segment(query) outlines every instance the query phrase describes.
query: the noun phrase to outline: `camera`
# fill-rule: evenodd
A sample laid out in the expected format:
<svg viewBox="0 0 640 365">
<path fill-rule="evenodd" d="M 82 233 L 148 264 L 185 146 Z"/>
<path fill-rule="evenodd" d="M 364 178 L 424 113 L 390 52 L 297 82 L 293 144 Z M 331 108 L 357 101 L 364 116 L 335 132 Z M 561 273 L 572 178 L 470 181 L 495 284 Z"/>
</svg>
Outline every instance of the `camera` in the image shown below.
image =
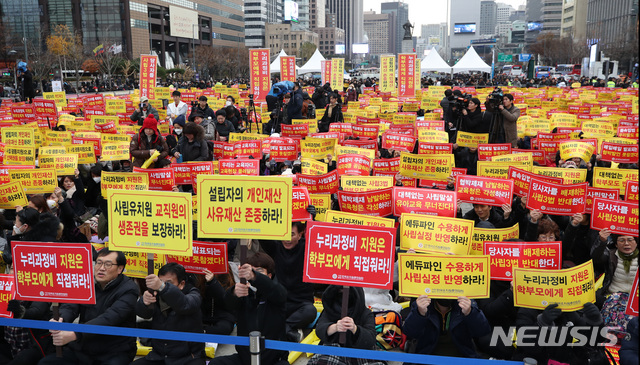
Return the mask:
<svg viewBox="0 0 640 365">
<path fill-rule="evenodd" d="M 453 107 L 458 111 L 460 111 L 467 108 L 472 98 L 472 95 L 468 94 L 463 94 L 462 96 L 458 96 L 453 98 Z"/>
<path fill-rule="evenodd" d="M 191 107 L 194 108 L 198 106 L 199 104 L 200 103 L 196 100 L 197 101 L 192 101 L 191 103 Z"/>
<path fill-rule="evenodd" d="M 504 97 L 502 90 L 499 88 L 497 88 L 489 94 L 487 98 L 487 102 L 491 107 L 496 108 L 503 104 L 503 95 Z"/>
<path fill-rule="evenodd" d="M 253 100 L 254 98 L 254 94 L 249 94 L 248 96 L 250 100 Z"/>
</svg>

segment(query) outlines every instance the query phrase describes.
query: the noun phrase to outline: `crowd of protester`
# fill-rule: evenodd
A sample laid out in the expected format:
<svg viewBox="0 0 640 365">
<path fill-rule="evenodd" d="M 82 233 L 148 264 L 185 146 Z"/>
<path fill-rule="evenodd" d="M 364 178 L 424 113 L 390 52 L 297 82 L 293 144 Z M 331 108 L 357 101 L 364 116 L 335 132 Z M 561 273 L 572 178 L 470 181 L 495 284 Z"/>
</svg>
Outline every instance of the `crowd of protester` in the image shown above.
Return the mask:
<svg viewBox="0 0 640 365">
<path fill-rule="evenodd" d="M 373 350 L 377 344 L 374 313 L 368 308 L 372 300 L 369 292 L 360 288 L 350 288 L 347 315 L 342 316 L 342 287 L 310 284 L 303 281 L 303 265 L 305 254 L 305 223 L 292 222 L 292 239 L 280 241 L 252 240 L 246 262 L 239 262 L 238 240 L 223 240 L 228 244 L 229 274 L 187 274 L 179 264 L 165 264 L 157 274 L 134 280 L 126 276 L 126 258 L 123 253 L 104 248 L 94 253 L 95 305 L 61 304 L 59 321 L 122 327 L 139 327 L 174 331 L 228 335 L 235 329 L 240 337 L 259 330 L 267 339 L 299 342 L 313 326 L 323 345 L 339 345 L 340 333 L 348 334 L 340 346 Z M 526 198 L 516 197 L 511 204 L 495 207 L 476 203 L 466 212 L 458 201 L 458 217 L 474 221 L 476 228 L 504 228 L 519 223 L 520 235 L 516 241 L 562 241 L 562 267 L 568 268 L 593 260 L 596 275 L 606 274 L 604 286 L 598 290 L 596 303 L 586 303 L 579 311 L 563 312 L 553 304 L 542 310 L 514 307 L 513 287 L 508 282 L 492 281 L 490 298 L 475 300 L 464 297 L 446 300 L 422 296 L 413 299 L 399 297 L 396 290 L 391 290 L 389 304 L 410 301 L 410 305 L 400 313 L 404 319 L 401 329 L 407 340 L 401 347 L 407 352 L 475 358 L 515 359 L 534 358 L 542 365 L 551 360 L 568 364 L 606 363 L 604 347 L 544 346 L 534 340 L 531 346 L 489 346 L 492 328 L 516 326 L 561 327 L 580 325 L 613 327 L 619 335 L 621 364 L 638 363 L 638 318 L 623 314 L 638 266 L 638 238 L 591 229 L 589 215 L 555 216 L 526 208 Z M 54 193 L 29 196 L 29 206 L 3 210 L 0 219 L 4 232 L 3 261 L 11 267 L 11 243 L 19 241 L 108 243 L 108 208 L 101 194 L 101 174 L 105 171 L 128 172 L 152 158 L 151 168 L 163 168 L 176 162 L 212 161 L 212 141 L 227 141 L 231 133 L 244 131 L 251 120 L 229 95 L 224 108 L 213 111 L 204 95 L 193 108 L 182 101 L 180 91 L 174 91 L 165 111 L 172 131 L 165 137 L 158 131 L 159 115 L 144 96 L 130 119 L 141 128 L 131 139 L 130 152 L 134 160 L 111 161 L 79 166 L 74 175 L 61 177 Z M 0 364 L 129 364 L 136 354 L 136 338 L 125 336 L 103 336 L 64 331 L 5 327 L 0 352 Z M 365 88 L 375 86 L 377 79 L 355 80 L 340 91 L 316 80 L 296 82 L 268 108 L 282 125 L 295 119 L 314 117 L 313 110 L 326 110 L 318 123 L 319 132 L 327 132 L 332 123 L 343 122 L 342 105 L 356 101 Z M 441 102 L 446 128 L 454 144 L 456 130 L 488 134 L 492 112 L 502 114 L 505 119 L 494 141 L 527 148 L 529 142 L 517 137 L 516 126 L 520 111 L 513 104 L 513 95 L 505 93 L 502 106 L 481 112 L 482 101 L 474 97 L 464 110 L 454 110 L 449 98 L 456 94 L 448 90 Z M 205 344 L 170 340 L 145 340 L 153 350 L 135 364 L 205 364 Z M 8 308 L 16 318 L 51 320 L 50 303 L 11 300 Z M 546 166 L 587 169 L 587 182 L 591 183 L 594 166 L 611 167 L 595 153 L 587 162 L 577 158 L 565 162 L 558 154 L 547 159 Z M 273 163 L 265 155 L 260 161 L 260 175 L 301 174 L 301 160 Z M 465 167 L 469 175 L 476 175 L 477 149 L 454 145 L 455 167 Z M 451 80 L 423 80 L 423 85 L 495 86 L 481 78 L 461 76 Z M 210 364 L 250 364 L 248 347 L 238 346 L 236 355 L 214 357 Z M 313 364 L 356 364 L 353 359 L 315 354 L 309 361 Z M 286 363 L 287 352 L 268 349 L 261 353 L 263 364 Z M 378 148 L 376 158 L 396 158 L 400 151 Z M 324 310 L 318 317 L 313 297 L 321 298 Z M 545 86 L 548 80 L 522 80 L 532 86 Z M 278 133 L 278 126 L 270 121 L 263 132 Z M 337 169 L 334 156 L 329 156 L 328 171 Z M 619 164 L 619 169 L 638 169 L 637 164 Z M 63 358 L 56 357 L 54 346 L 63 346 Z M 330 209 L 340 210 L 334 193 Z M 175 186 L 174 191 L 192 191 L 188 186 Z M 307 86 L 315 86 L 312 95 L 302 90 Z M 194 84 L 177 83 L 173 86 L 188 87 Z M 446 189 L 455 190 L 453 178 Z M 462 116 L 458 125 L 454 118 L 456 113 Z M 308 211 L 315 216 L 315 207 L 309 206 Z M 378 363 L 360 359 L 359 364 Z"/>
</svg>

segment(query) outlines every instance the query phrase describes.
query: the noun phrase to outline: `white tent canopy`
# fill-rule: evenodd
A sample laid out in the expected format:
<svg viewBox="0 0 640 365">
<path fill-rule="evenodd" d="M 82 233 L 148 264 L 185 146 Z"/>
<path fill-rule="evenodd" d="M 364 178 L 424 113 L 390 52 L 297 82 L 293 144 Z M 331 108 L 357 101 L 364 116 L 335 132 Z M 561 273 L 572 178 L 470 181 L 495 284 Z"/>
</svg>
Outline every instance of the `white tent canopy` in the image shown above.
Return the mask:
<svg viewBox="0 0 640 365">
<path fill-rule="evenodd" d="M 427 71 L 438 72 L 442 72 L 451 73 L 451 67 L 442 59 L 437 50 L 434 49 L 429 51 L 429 52 L 421 62 L 421 66 L 420 71 L 423 72 Z"/>
<path fill-rule="evenodd" d="M 273 62 L 271 63 L 270 68 L 270 73 L 279 73 L 280 71 L 280 57 L 287 56 L 286 52 L 283 50 L 280 51 L 280 52 Z"/>
<path fill-rule="evenodd" d="M 453 66 L 452 71 L 454 73 L 467 73 L 471 71 L 491 72 L 491 66 L 487 65 L 479 56 L 472 45 L 462 58 Z"/>
<path fill-rule="evenodd" d="M 299 74 L 312 73 L 317 73 L 321 72 L 321 61 L 325 60 L 325 59 L 317 48 L 316 50 L 310 59 L 300 68 L 298 72 Z"/>
</svg>

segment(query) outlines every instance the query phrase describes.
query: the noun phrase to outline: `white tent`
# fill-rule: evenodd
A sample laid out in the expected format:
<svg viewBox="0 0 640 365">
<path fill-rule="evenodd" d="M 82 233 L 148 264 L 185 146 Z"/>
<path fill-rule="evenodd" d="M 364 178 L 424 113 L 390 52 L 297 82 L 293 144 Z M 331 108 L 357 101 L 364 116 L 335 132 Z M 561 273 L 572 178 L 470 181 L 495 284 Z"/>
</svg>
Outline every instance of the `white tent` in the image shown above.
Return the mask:
<svg viewBox="0 0 640 365">
<path fill-rule="evenodd" d="M 310 59 L 298 70 L 298 74 L 313 73 L 317 73 L 321 72 L 321 61 L 325 60 L 325 59 L 317 48 L 316 50 Z"/>
<path fill-rule="evenodd" d="M 491 72 L 491 66 L 487 65 L 479 56 L 473 47 L 471 46 L 462 58 L 453 66 L 452 71 L 454 73 L 467 73 L 471 71 Z"/>
<path fill-rule="evenodd" d="M 430 71 L 435 72 L 442 72 L 451 73 L 451 67 L 442 59 L 437 50 L 433 49 L 425 57 L 421 62 L 421 72 L 426 72 Z"/>
<path fill-rule="evenodd" d="M 271 62 L 270 69 L 270 73 L 279 73 L 280 71 L 280 57 L 284 56 L 288 56 L 287 55 L 284 50 L 281 50 L 281 51 L 272 63 Z"/>
</svg>

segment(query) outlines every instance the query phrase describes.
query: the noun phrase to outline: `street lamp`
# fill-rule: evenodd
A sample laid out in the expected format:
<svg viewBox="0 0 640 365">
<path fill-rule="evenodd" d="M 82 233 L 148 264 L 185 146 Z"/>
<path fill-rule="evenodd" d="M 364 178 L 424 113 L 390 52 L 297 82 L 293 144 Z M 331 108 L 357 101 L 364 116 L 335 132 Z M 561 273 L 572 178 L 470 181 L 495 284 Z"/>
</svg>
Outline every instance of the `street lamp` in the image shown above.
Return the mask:
<svg viewBox="0 0 640 365">
<path fill-rule="evenodd" d="M 16 91 L 18 89 L 17 80 L 17 58 L 16 61 L 14 65 L 14 83 Z M 12 56 L 17 54 L 17 51 L 12 49 L 8 53 L 8 55 Z"/>
<path fill-rule="evenodd" d="M 194 77 L 197 72 L 195 58 L 195 40 L 197 36 L 198 40 L 199 38 L 199 32 L 198 30 L 198 35 L 196 36 L 195 29 L 196 26 L 200 27 L 199 26 L 199 24 L 192 24 L 192 30 L 193 34 L 192 45 L 193 43 L 192 50 L 193 67 L 194 73 Z"/>
</svg>

